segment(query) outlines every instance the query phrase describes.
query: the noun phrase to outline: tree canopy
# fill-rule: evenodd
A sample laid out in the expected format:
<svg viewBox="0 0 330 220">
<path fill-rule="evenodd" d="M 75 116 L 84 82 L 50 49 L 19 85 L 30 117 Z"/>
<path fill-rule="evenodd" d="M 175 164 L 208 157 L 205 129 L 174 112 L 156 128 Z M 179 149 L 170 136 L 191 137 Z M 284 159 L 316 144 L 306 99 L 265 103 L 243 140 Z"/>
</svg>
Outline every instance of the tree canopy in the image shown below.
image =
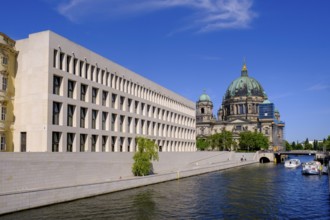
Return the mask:
<svg viewBox="0 0 330 220">
<path fill-rule="evenodd" d="M 152 160 L 158 160 L 159 158 L 157 148 L 158 150 L 158 145 L 153 141 L 147 138 L 142 137 L 138 137 L 136 140 L 137 142 L 138 148 L 133 157 L 134 161 L 132 168 L 132 171 L 135 176 L 142 176 L 152 174 L 153 172 Z"/>
<path fill-rule="evenodd" d="M 221 133 L 216 133 L 212 135 L 211 135 L 205 139 L 206 138 L 197 138 L 196 144 L 198 149 L 204 151 L 202 150 L 206 150 L 210 148 L 213 150 L 221 150 L 219 151 L 226 150 L 231 150 L 231 149 L 234 144 L 232 133 L 232 132 L 223 130 Z"/>
<path fill-rule="evenodd" d="M 209 148 L 209 143 L 207 139 L 201 138 L 197 138 L 196 142 L 196 146 L 198 150 L 204 151 L 207 150 L 208 146 Z"/>
<path fill-rule="evenodd" d="M 269 145 L 269 142 L 267 137 L 262 134 L 263 133 L 257 132 L 246 131 L 240 133 L 239 144 L 239 146 L 241 150 L 250 151 L 256 151 L 262 149 L 268 149 Z"/>
<path fill-rule="evenodd" d="M 213 151 L 214 149 L 221 150 L 231 150 L 231 146 L 233 145 L 233 134 L 232 132 L 223 130 L 221 133 L 217 133 L 210 136 L 209 137 L 208 139 L 209 145 L 212 149 Z"/>
<path fill-rule="evenodd" d="M 322 142 L 320 141 L 314 140 L 312 145 L 309 141 L 307 137 L 303 144 L 293 141 L 290 145 L 286 141 L 286 150 L 316 150 L 321 151 L 325 150 L 326 151 L 330 151 L 330 135 L 326 138 L 328 139 L 324 138 Z"/>
</svg>

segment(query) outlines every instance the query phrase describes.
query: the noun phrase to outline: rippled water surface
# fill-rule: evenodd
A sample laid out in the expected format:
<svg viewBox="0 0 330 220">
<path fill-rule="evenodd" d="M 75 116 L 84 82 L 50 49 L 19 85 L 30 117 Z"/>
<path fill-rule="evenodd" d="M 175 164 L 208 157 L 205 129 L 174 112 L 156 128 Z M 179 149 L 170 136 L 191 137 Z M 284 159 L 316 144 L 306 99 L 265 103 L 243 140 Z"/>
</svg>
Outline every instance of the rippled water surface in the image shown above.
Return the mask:
<svg viewBox="0 0 330 220">
<path fill-rule="evenodd" d="M 120 192 L 50 206 L 46 207 L 14 213 L 9 215 L 1 216 L 0 219 L 108 219 L 330 219 L 330 200 L 328 176 L 302 176 L 301 167 L 297 169 L 285 169 L 283 164 L 277 165 L 271 164 L 258 164 L 188 178 Z M 313 159 L 312 157 L 300 156 L 299 159 L 303 162 Z"/>
</svg>

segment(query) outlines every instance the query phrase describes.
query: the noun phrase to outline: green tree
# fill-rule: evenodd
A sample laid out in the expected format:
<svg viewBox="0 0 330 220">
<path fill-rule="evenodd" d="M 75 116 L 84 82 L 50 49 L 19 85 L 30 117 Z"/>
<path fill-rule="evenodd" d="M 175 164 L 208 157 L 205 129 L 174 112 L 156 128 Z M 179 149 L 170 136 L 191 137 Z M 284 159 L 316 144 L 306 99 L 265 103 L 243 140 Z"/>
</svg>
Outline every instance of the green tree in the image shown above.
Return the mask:
<svg viewBox="0 0 330 220">
<path fill-rule="evenodd" d="M 233 144 L 233 137 L 232 132 L 224 130 L 220 133 L 221 142 L 220 140 L 220 142 L 222 147 L 220 148 L 223 150 L 231 150 L 231 148 Z"/>
<path fill-rule="evenodd" d="M 325 140 L 325 145 L 326 151 L 330 151 L 330 134 L 327 138 L 326 142 Z"/>
<path fill-rule="evenodd" d="M 212 149 L 213 150 L 215 149 L 220 150 L 220 140 L 221 136 L 220 133 L 215 133 L 217 134 L 213 134 L 208 137 L 208 140 L 210 144 L 210 146 Z"/>
<path fill-rule="evenodd" d="M 201 138 L 197 138 L 196 142 L 196 146 L 198 150 L 202 151 L 207 150 L 207 149 L 209 146 L 209 141 L 207 139 Z"/>
<path fill-rule="evenodd" d="M 285 140 L 284 143 L 286 151 L 291 151 L 292 149 L 292 148 L 289 142 Z"/>
<path fill-rule="evenodd" d="M 158 160 L 159 158 L 157 148 L 158 150 L 158 148 L 157 144 L 153 141 L 147 138 L 141 137 L 137 137 L 139 138 L 136 138 L 138 148 L 133 157 L 134 161 L 132 168 L 132 171 L 135 176 L 142 176 L 151 174 L 153 171 L 152 160 Z"/>
<path fill-rule="evenodd" d="M 299 142 L 296 146 L 296 150 L 303 150 L 303 145 L 300 143 Z"/>
<path fill-rule="evenodd" d="M 311 143 L 310 145 L 308 138 L 307 137 L 304 143 L 304 149 L 307 150 L 312 150 L 313 147 Z"/>
<path fill-rule="evenodd" d="M 291 149 L 294 150 L 296 150 L 296 143 L 293 141 L 291 145 Z"/>
<path fill-rule="evenodd" d="M 221 151 L 224 150 L 230 150 L 233 143 L 232 132 L 223 130 L 221 133 L 212 134 L 214 135 L 209 136 L 208 141 L 209 145 L 212 149 L 212 150 L 216 149 Z"/>
<path fill-rule="evenodd" d="M 318 149 L 319 145 L 318 147 L 318 142 L 319 141 L 315 140 L 313 142 L 313 150 L 318 150 Z"/>
<path fill-rule="evenodd" d="M 246 131 L 240 133 L 239 144 L 240 149 L 243 150 L 252 151 L 256 151 L 262 149 L 268 149 L 269 145 L 269 143 L 268 138 L 261 133 L 257 132 Z"/>
</svg>

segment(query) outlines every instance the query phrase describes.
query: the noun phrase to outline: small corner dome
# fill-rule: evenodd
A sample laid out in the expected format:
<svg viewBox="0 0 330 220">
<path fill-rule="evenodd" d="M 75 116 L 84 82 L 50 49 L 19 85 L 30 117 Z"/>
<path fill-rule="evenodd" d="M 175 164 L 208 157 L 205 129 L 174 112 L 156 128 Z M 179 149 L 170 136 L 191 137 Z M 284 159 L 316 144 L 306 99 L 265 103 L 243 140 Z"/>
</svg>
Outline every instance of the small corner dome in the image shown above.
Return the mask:
<svg viewBox="0 0 330 220">
<path fill-rule="evenodd" d="M 205 92 L 199 97 L 199 101 L 211 101 L 210 96 L 209 98 L 209 94 L 208 96 Z"/>
<path fill-rule="evenodd" d="M 275 113 L 279 113 L 279 110 L 277 109 L 274 110 Z"/>
<path fill-rule="evenodd" d="M 267 99 L 265 100 L 264 100 L 262 104 L 271 104 L 271 102 Z"/>
</svg>

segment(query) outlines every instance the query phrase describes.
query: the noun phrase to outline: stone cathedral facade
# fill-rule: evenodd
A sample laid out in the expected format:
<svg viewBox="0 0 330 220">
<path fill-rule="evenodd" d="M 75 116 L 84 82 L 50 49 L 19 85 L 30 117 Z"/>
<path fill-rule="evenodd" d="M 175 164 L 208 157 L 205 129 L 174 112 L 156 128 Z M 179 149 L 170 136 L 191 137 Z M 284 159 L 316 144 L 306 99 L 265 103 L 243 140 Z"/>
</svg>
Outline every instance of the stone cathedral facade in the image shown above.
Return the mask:
<svg viewBox="0 0 330 220">
<path fill-rule="evenodd" d="M 245 63 L 241 71 L 241 76 L 234 80 L 229 86 L 224 95 L 222 103 L 217 112 L 216 117 L 213 113 L 213 103 L 208 95 L 204 92 L 196 103 L 196 126 L 197 138 L 205 138 L 216 133 L 221 133 L 222 129 L 233 132 L 233 137 L 235 141 L 238 141 L 240 132 L 247 131 L 254 131 L 263 133 L 269 140 L 270 144 L 269 149 L 281 148 L 283 140 L 285 123 L 280 120 L 280 112 L 275 108 L 274 104 L 270 102 L 263 88 L 259 82 L 248 75 L 249 74 Z"/>
</svg>

